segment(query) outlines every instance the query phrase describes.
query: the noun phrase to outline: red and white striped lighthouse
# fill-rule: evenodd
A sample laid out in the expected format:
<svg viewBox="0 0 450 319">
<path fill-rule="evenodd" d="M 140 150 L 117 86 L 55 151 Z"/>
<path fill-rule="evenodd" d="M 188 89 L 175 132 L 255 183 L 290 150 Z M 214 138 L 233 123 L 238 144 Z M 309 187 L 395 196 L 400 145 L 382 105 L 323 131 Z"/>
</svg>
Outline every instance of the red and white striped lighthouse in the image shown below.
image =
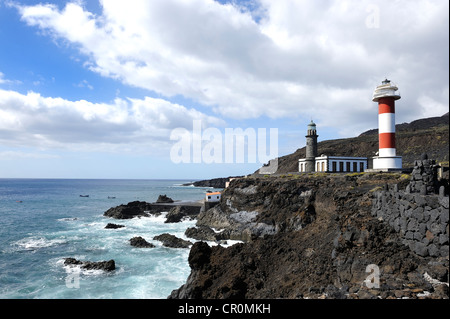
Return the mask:
<svg viewBox="0 0 450 319">
<path fill-rule="evenodd" d="M 375 90 L 373 94 L 373 101 L 378 103 L 378 108 L 379 112 L 378 118 L 379 140 L 379 155 L 373 159 L 373 169 L 379 169 L 383 170 L 398 169 L 402 169 L 402 160 L 401 156 L 396 156 L 395 129 L 395 101 L 401 98 L 400 94 L 397 93 L 398 87 L 386 79 Z"/>
</svg>

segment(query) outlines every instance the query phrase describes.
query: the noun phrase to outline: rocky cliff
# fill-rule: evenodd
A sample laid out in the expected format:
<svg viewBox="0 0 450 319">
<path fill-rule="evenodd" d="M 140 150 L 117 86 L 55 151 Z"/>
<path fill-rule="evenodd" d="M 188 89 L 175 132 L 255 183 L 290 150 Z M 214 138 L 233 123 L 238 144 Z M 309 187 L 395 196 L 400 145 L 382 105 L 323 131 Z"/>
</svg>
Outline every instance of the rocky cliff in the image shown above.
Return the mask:
<svg viewBox="0 0 450 319">
<path fill-rule="evenodd" d="M 393 185 L 399 189 L 405 189 L 410 180 L 410 175 L 392 174 L 313 174 L 298 176 L 236 179 L 223 192 L 220 204 L 198 216 L 197 228 L 217 239 L 242 239 L 244 243 L 225 248 L 218 246 L 211 247 L 204 242 L 197 242 L 192 246 L 189 257 L 191 273 L 185 284 L 171 293 L 170 298 L 401 298 L 448 298 L 448 257 L 419 256 L 406 246 L 401 236 L 393 227 L 371 214 L 377 192 Z M 212 227 L 222 232 L 204 231 Z M 448 206 L 446 211 L 448 224 Z"/>
</svg>

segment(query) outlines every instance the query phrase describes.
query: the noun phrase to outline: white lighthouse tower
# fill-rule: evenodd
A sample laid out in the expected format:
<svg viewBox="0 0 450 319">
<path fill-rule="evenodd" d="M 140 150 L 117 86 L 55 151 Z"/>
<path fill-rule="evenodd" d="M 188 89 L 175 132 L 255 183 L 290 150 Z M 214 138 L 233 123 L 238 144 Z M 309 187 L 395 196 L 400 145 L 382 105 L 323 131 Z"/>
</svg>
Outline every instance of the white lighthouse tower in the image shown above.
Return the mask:
<svg viewBox="0 0 450 319">
<path fill-rule="evenodd" d="M 378 103 L 378 115 L 379 143 L 379 155 L 373 158 L 373 169 L 386 171 L 400 169 L 402 168 L 402 156 L 396 156 L 395 129 L 395 101 L 401 98 L 400 94 L 396 92 L 399 88 L 388 80 L 386 78 L 375 90 L 373 94 L 373 101 Z"/>
</svg>

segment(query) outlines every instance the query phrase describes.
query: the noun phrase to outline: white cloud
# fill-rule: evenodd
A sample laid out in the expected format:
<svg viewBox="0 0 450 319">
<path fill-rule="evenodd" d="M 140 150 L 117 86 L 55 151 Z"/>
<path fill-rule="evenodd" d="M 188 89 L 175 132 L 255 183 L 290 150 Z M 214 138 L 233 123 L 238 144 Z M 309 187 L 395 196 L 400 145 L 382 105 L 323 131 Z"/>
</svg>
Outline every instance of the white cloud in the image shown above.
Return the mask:
<svg viewBox="0 0 450 319">
<path fill-rule="evenodd" d="M 71 101 L 60 98 L 44 97 L 34 92 L 29 92 L 25 95 L 17 92 L 0 90 L 0 144 L 7 146 L 20 146 L 35 147 L 43 149 L 50 148 L 59 148 L 91 150 L 119 151 L 125 149 L 132 151 L 148 149 L 151 144 L 166 148 L 170 146 L 170 131 L 178 127 L 192 128 L 193 119 L 201 119 L 205 125 L 218 126 L 224 125 L 224 121 L 177 104 L 172 104 L 164 100 L 152 98 L 126 100 L 117 98 L 111 103 L 94 103 L 83 100 Z"/>
<path fill-rule="evenodd" d="M 81 81 L 77 84 L 74 86 L 81 88 L 88 88 L 90 90 L 94 90 L 94 88 L 87 80 L 83 80 Z"/>
<path fill-rule="evenodd" d="M 0 74 L 0 84 L 20 84 L 21 82 L 22 81 L 12 80 L 6 79 L 4 74 L 1 71 Z"/>
<path fill-rule="evenodd" d="M 329 2 L 317 1 L 279 1 L 261 0 L 255 13 L 232 4 L 223 5 L 211 0 L 122 1 L 118 0 L 102 0 L 102 14 L 89 13 L 79 2 L 68 3 L 61 11 L 56 5 L 17 6 L 24 22 L 76 47 L 88 58 L 83 65 L 103 76 L 117 79 L 126 84 L 154 91 L 165 96 L 183 95 L 211 107 L 220 115 L 242 119 L 265 115 L 272 118 L 319 117 L 317 122 L 326 125 L 344 127 L 338 129 L 344 134 L 354 134 L 360 131 L 359 127 L 372 128 L 372 116 L 361 111 L 374 108 L 371 96 L 373 90 L 386 75 L 398 84 L 403 96 L 398 109 L 398 118 L 403 122 L 415 119 L 419 116 L 437 116 L 441 109 L 432 107 L 423 96 L 428 96 L 431 89 L 447 93 L 432 97 L 435 105 L 448 105 L 448 2 L 437 0 L 397 1 L 342 0 Z M 367 24 L 370 15 L 379 12 L 379 24 L 374 27 Z"/>
</svg>

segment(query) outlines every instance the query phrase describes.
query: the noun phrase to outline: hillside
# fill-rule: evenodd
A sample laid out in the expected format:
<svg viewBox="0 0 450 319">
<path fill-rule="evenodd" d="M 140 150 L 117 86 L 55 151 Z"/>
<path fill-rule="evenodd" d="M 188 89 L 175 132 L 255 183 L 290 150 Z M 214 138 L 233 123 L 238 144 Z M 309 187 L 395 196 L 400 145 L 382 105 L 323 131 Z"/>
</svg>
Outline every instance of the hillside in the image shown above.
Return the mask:
<svg viewBox="0 0 450 319">
<path fill-rule="evenodd" d="M 396 137 L 397 155 L 403 156 L 403 167 L 413 167 L 414 160 L 419 159 L 422 153 L 427 153 L 429 158 L 436 159 L 437 162 L 445 161 L 449 162 L 449 112 L 440 117 L 434 117 L 416 120 L 410 123 L 396 124 Z M 318 144 L 318 155 L 323 154 L 331 156 L 346 156 L 369 157 L 374 156 L 378 149 L 378 129 L 373 129 L 360 134 L 359 137 L 321 141 Z M 293 153 L 279 158 L 277 174 L 283 174 L 298 171 L 298 159 L 305 157 L 306 148 L 304 147 L 297 150 Z"/>
</svg>

